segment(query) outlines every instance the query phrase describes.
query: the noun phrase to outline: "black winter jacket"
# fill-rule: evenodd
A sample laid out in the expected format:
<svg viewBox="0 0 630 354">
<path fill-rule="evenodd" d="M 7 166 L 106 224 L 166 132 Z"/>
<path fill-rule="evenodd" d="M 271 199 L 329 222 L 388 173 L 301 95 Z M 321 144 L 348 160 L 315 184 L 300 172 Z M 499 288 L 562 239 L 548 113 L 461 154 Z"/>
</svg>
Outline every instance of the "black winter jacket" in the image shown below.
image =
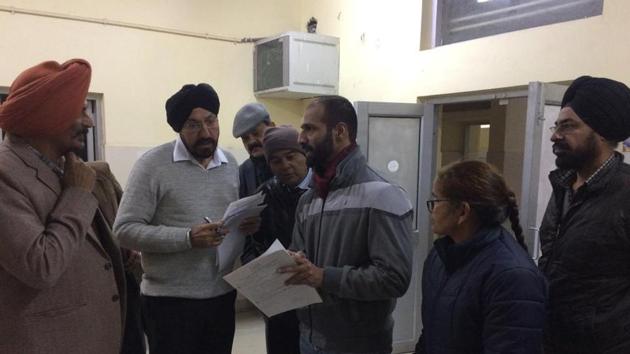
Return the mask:
<svg viewBox="0 0 630 354">
<path fill-rule="evenodd" d="M 553 189 L 553 194 L 547 208 L 540 231 L 542 251 L 539 267 L 548 278 L 550 290 L 548 326 L 546 330 L 546 345 L 551 353 L 624 353 L 630 353 L 630 165 L 623 163 L 623 156 L 617 152 L 611 163 L 589 182 L 575 191 L 564 216 L 562 210 L 565 196 L 575 178 L 575 173 L 557 170 L 549 174 Z"/>
<path fill-rule="evenodd" d="M 528 255 L 515 240 L 513 236 L 501 226 L 479 230 L 473 239 L 457 245 L 448 237 L 437 239 L 425 263 L 422 284 L 423 297 L 422 308 L 423 333 L 416 347 L 416 353 L 438 354 L 513 353 L 542 353 L 542 344 L 547 288 L 544 278 Z"/>
<path fill-rule="evenodd" d="M 247 236 L 241 260 L 243 264 L 247 263 L 264 253 L 277 237 L 286 249 L 290 246 L 292 239 L 292 234 L 295 221 L 295 211 L 300 197 L 306 190 L 302 189 L 298 187 L 292 188 L 282 184 L 274 177 L 263 184 L 258 189 L 264 193 L 266 207 L 261 214 L 261 225 L 258 232 L 251 236 Z"/>
<path fill-rule="evenodd" d="M 251 157 L 244 161 L 239 167 L 239 198 L 243 198 L 251 195 L 255 193 L 259 187 L 261 185 L 268 180 L 273 177 L 273 175 L 264 158 L 251 159 Z"/>
</svg>

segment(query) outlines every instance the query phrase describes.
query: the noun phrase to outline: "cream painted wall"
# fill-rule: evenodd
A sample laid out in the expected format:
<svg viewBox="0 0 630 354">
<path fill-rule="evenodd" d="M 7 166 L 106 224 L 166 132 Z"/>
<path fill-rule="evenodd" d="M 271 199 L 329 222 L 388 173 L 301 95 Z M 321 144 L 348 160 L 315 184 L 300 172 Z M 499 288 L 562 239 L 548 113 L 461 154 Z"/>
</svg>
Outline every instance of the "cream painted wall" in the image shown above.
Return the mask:
<svg viewBox="0 0 630 354">
<path fill-rule="evenodd" d="M 131 166 L 140 154 L 151 147 L 173 139 L 175 134 L 166 123 L 164 101 L 186 83 L 209 82 L 217 91 L 221 101 L 220 113 L 221 129 L 220 146 L 230 151 L 241 161 L 247 157 L 240 140 L 233 139 L 231 133 L 234 114 L 243 104 L 257 100 L 253 94 L 253 44 L 235 44 L 147 31 L 26 15 L 0 12 L 0 86 L 8 86 L 22 70 L 39 62 L 52 59 L 62 61 L 75 57 L 86 58 L 94 66 L 90 91 L 103 94 L 105 152 L 114 172 L 124 185 Z M 0 5 L 121 21 L 234 37 L 263 37 L 298 28 L 298 2 L 275 0 L 261 2 L 242 0 L 185 1 L 151 0 L 119 1 L 38 1 L 0 0 Z M 263 101 L 276 123 L 298 125 L 303 111 L 302 101 L 268 99 Z"/>
<path fill-rule="evenodd" d="M 319 20 L 318 33 L 341 37 L 340 93 L 352 100 L 365 100 L 404 102 L 416 102 L 417 97 L 483 90 L 524 85 L 531 81 L 555 82 L 571 80 L 580 75 L 587 74 L 611 77 L 630 84 L 630 71 L 628 67 L 630 46 L 625 45 L 630 27 L 630 0 L 605 0 L 603 16 L 530 29 L 419 51 L 422 7 L 422 0 L 303 0 L 301 19 L 315 16 Z"/>
<path fill-rule="evenodd" d="M 170 0 L 90 1 L 0 0 L 0 5 L 94 17 L 236 37 L 262 37 L 290 30 L 302 30 L 308 18 L 314 16 L 319 20 L 318 33 L 341 37 L 340 93 L 351 100 L 407 102 L 415 102 L 421 97 L 526 85 L 530 81 L 567 81 L 585 73 L 612 77 L 630 83 L 630 72 L 627 68 L 630 46 L 623 45 L 630 30 L 630 2 L 623 0 L 605 0 L 603 16 L 509 33 L 420 51 L 422 0 L 270 0 L 263 2 L 247 0 L 192 0 L 175 2 Z M 64 60 L 73 57 L 84 57 L 93 63 L 94 71 L 91 91 L 103 94 L 106 150 L 114 171 L 123 183 L 137 153 L 175 137 L 165 122 L 163 106 L 166 99 L 184 83 L 207 81 L 216 88 L 222 100 L 220 145 L 235 153 L 239 161 L 246 157 L 241 144 L 230 136 L 233 115 L 241 105 L 255 100 L 252 91 L 252 45 L 226 43 L 116 27 L 0 12 L 0 86 L 8 86 L 15 76 L 26 67 L 47 59 Z M 276 122 L 299 125 L 305 101 L 264 100 Z"/>
</svg>

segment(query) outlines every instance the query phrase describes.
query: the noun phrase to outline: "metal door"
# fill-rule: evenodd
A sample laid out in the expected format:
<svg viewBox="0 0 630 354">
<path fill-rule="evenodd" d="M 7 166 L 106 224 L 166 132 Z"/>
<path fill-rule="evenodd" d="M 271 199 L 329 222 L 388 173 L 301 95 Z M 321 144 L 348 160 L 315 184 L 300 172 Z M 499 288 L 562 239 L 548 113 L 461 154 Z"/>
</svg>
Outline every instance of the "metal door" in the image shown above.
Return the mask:
<svg viewBox="0 0 630 354">
<path fill-rule="evenodd" d="M 393 340 L 394 353 L 413 352 L 421 327 L 421 288 L 422 266 L 432 242 L 432 235 L 430 230 L 428 213 L 423 205 L 430 196 L 435 162 L 435 114 L 433 105 L 372 102 L 356 102 L 358 117 L 358 131 L 357 138 L 360 148 L 367 158 L 368 164 L 388 180 L 403 187 L 406 191 L 414 207 L 414 230 L 413 275 L 409 289 L 405 295 L 399 299 L 393 316 L 395 321 Z"/>
<path fill-rule="evenodd" d="M 528 92 L 527 117 L 525 135 L 525 146 L 523 168 L 522 191 L 520 210 L 521 223 L 523 227 L 527 244 L 533 258 L 537 261 L 540 255 L 538 232 L 548 202 L 552 192 L 551 186 L 547 176 L 555 167 L 555 157 L 552 152 L 551 135 L 549 127 L 553 126 L 560 110 L 560 102 L 568 86 L 538 82 L 530 82 Z"/>
</svg>

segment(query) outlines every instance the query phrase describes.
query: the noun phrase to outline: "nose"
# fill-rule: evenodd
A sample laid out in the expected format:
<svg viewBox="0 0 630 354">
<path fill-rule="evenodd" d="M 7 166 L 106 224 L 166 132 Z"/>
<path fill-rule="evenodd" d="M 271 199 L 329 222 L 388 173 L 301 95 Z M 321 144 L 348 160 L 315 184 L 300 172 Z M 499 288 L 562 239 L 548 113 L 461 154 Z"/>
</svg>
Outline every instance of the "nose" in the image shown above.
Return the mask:
<svg viewBox="0 0 630 354">
<path fill-rule="evenodd" d="M 202 137 L 206 138 L 211 136 L 212 135 L 210 127 L 204 124 L 202 124 L 201 127 L 200 132 L 199 130 L 201 137 Z"/>
<path fill-rule="evenodd" d="M 298 143 L 301 144 L 306 144 L 307 142 L 307 140 L 304 131 L 301 131 L 298 137 Z"/>
<path fill-rule="evenodd" d="M 84 114 L 82 117 L 81 124 L 85 127 L 90 128 L 94 127 L 95 123 L 91 116 L 87 114 Z"/>
<path fill-rule="evenodd" d="M 558 134 L 558 132 L 556 131 L 554 132 L 553 132 L 550 138 L 551 143 L 552 142 L 555 142 L 560 140 L 562 139 L 562 135 Z"/>
<path fill-rule="evenodd" d="M 285 172 L 290 168 L 290 164 L 288 163 L 286 159 L 282 159 L 279 165 L 279 169 L 284 172 Z"/>
</svg>

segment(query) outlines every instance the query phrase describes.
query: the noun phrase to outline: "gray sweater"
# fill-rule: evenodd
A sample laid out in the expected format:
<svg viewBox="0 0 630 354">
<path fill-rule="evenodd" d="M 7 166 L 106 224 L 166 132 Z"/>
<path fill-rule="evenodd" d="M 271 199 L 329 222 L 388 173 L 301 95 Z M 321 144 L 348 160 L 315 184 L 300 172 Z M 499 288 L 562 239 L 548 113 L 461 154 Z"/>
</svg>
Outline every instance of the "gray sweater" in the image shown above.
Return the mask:
<svg viewBox="0 0 630 354">
<path fill-rule="evenodd" d="M 172 161 L 175 142 L 170 142 L 157 147 L 147 152 L 137 161 L 132 170 L 119 208 L 114 227 L 114 231 L 122 247 L 142 251 L 142 264 L 145 272 L 141 286 L 142 293 L 151 296 L 165 296 L 200 299 L 215 297 L 233 290 L 222 278 L 223 274 L 218 274 L 216 263 L 216 248 L 204 248 L 192 249 L 187 236 L 190 227 L 203 223 L 206 216 L 213 220 L 221 219 L 229 203 L 237 199 L 238 193 L 238 166 L 233 156 L 224 151 L 229 163 L 207 170 L 191 161 Z"/>
</svg>

